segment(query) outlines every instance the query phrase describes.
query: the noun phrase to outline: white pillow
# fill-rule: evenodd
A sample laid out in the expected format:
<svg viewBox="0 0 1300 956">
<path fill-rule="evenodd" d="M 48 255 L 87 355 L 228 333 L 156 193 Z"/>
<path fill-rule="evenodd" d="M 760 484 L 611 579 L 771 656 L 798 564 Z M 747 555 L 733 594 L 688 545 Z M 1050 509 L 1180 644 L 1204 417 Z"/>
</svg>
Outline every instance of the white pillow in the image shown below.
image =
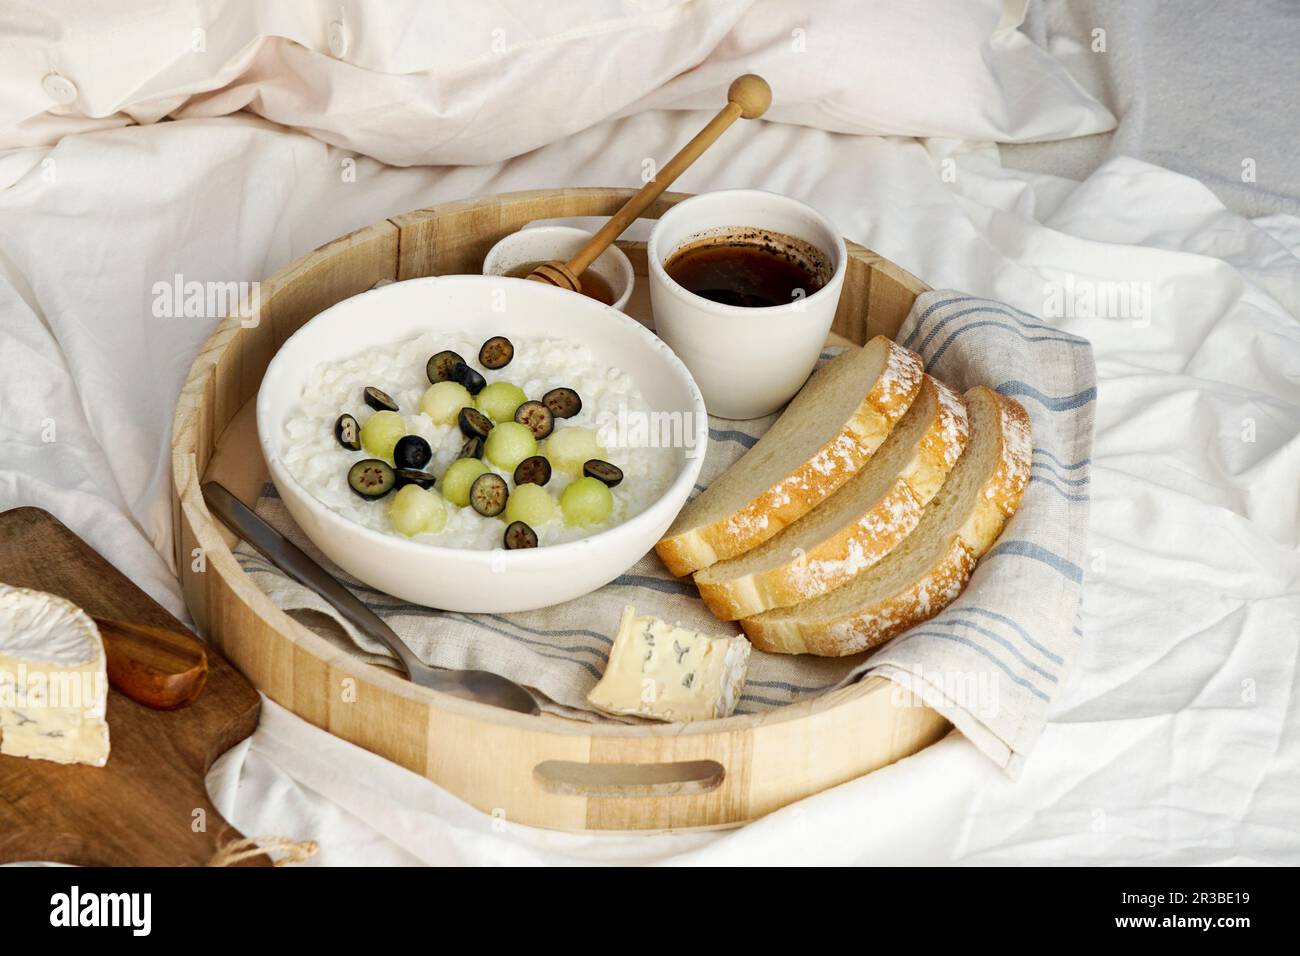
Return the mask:
<svg viewBox="0 0 1300 956">
<path fill-rule="evenodd" d="M 781 0 L 582 0 L 481 0 L 452 6 L 408 0 L 276 0 L 195 0 L 187 4 L 121 0 L 110 8 L 65 0 L 8 0 L 0 9 L 0 37 L 8 50 L 0 60 L 0 147 L 53 143 L 68 133 L 162 119 L 223 115 L 243 109 L 395 165 L 488 163 L 521 154 L 611 117 L 656 107 L 717 109 L 732 78 L 743 71 L 761 72 L 773 85 L 776 100 L 768 118 L 842 132 L 1022 142 L 1087 134 L 1112 128 L 1113 116 L 1081 90 L 1055 61 L 1016 30 L 1028 0 L 835 0 L 803 5 Z"/>
<path fill-rule="evenodd" d="M 627 112 L 647 107 L 712 108 L 718 106 L 729 80 L 741 72 L 758 72 L 770 81 L 775 95 L 768 119 L 844 133 L 949 138 L 980 141 L 1013 142 L 1055 140 L 1103 132 L 1117 125 L 1113 115 L 1079 86 L 1057 61 L 1018 30 L 1031 0 L 817 0 L 809 3 L 763 0 L 736 24 L 703 64 L 660 88 Z"/>
</svg>

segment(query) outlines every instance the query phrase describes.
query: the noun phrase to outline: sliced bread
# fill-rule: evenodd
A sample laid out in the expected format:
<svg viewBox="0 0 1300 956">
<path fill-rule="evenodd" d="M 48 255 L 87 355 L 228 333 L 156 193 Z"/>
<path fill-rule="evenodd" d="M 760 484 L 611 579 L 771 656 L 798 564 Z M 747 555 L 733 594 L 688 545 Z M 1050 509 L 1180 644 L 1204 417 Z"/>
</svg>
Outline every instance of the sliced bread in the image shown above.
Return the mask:
<svg viewBox="0 0 1300 956">
<path fill-rule="evenodd" d="M 915 528 L 926 505 L 938 491 L 966 444 L 968 428 L 964 403 L 954 391 L 926 375 L 917 397 L 893 431 L 867 463 L 833 495 L 757 548 L 697 571 L 693 579 L 710 610 L 723 620 L 733 620 L 813 598 L 834 589 L 883 558 Z"/>
<path fill-rule="evenodd" d="M 920 390 L 924 367 L 918 355 L 879 335 L 860 349 L 850 349 L 817 370 L 776 422 L 748 452 L 683 509 L 655 549 L 671 572 L 680 576 L 753 549 L 811 510 L 850 479 L 882 444 Z"/>
<path fill-rule="evenodd" d="M 772 610 L 740 621 L 755 646 L 769 652 L 843 656 L 863 651 L 938 613 L 960 593 L 980 557 L 990 548 L 1017 507 L 1030 477 L 1032 445 L 1028 415 L 1018 403 L 984 387 L 975 387 L 965 394 L 970 433 L 965 449 L 913 532 L 880 562 L 831 592 L 794 606 Z"/>
</svg>

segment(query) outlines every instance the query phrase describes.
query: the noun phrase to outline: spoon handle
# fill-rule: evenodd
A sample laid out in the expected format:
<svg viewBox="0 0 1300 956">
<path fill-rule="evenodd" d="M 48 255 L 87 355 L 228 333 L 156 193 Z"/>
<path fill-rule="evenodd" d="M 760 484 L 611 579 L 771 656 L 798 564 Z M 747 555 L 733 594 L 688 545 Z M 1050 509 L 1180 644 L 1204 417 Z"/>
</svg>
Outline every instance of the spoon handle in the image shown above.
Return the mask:
<svg viewBox="0 0 1300 956">
<path fill-rule="evenodd" d="M 660 169 L 655 177 L 634 194 L 565 265 L 573 276 L 580 276 L 603 251 L 612 243 L 738 118 L 757 118 L 765 112 L 771 101 L 771 89 L 763 78 L 754 74 L 747 74 L 735 79 L 728 91 L 728 102 L 695 137 L 686 144 Z"/>
</svg>

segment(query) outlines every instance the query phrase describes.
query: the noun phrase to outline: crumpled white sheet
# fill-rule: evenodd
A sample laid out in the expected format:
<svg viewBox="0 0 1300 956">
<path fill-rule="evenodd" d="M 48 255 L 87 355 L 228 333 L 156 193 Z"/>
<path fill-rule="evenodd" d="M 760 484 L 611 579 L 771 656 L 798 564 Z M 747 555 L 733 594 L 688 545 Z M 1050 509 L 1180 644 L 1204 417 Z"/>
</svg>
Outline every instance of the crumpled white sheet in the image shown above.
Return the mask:
<svg viewBox="0 0 1300 956">
<path fill-rule="evenodd" d="M 0 9 L 0 147 L 50 145 L 69 134 L 161 119 L 223 116 L 242 109 L 394 165 L 479 164 L 514 157 L 610 118 L 656 108 L 719 109 L 732 78 L 749 71 L 763 74 L 777 92 L 768 119 L 841 132 L 1024 142 L 1094 133 L 1114 127 L 1114 116 L 1086 93 L 1055 59 L 1017 30 L 1030 0 L 885 0 L 825 0 L 813 5 L 781 0 L 568 0 L 559 7 L 528 0 L 480 0 L 450 8 L 418 0 L 276 0 L 190 0 L 182 5 L 133 0 L 91 6 L 74 0 L 8 0 Z"/>
<path fill-rule="evenodd" d="M 734 832 L 640 837 L 551 834 L 492 821 L 413 775 L 316 730 L 269 703 L 259 732 L 225 758 L 210 779 L 218 806 L 242 831 L 320 840 L 320 863 L 671 862 L 675 863 L 912 862 L 1300 863 L 1300 707 L 1295 706 L 1300 605 L 1297 497 L 1300 457 L 1300 219 L 1276 215 L 1258 226 L 1230 213 L 1198 182 L 1134 160 L 1112 160 L 1081 184 L 1002 169 L 995 150 L 946 142 L 853 137 L 764 123 L 738 126 L 679 183 L 688 192 L 746 184 L 792 194 L 825 210 L 844 232 L 939 286 L 960 288 L 1043 314 L 1054 282 L 1098 290 L 1100 281 L 1150 283 L 1151 318 L 1059 318 L 1062 328 L 1093 339 L 1100 378 L 1082 654 L 1023 777 L 1011 783 L 960 737 Z M 395 170 L 358 158 L 355 183 L 340 176 L 345 153 L 248 117 L 170 123 L 69 138 L 53 149 L 0 158 L 0 506 L 44 505 L 173 610 L 184 612 L 167 563 L 170 512 L 166 452 L 172 403 L 210 320 L 152 318 L 152 284 L 180 272 L 188 279 L 256 279 L 344 231 L 429 202 L 509 189 L 627 182 L 635 174 L 609 144 L 634 141 L 638 154 L 666 156 L 698 126 L 701 113 L 649 113 L 605 124 L 500 166 Z M 57 442 L 41 442 L 43 421 L 57 423 Z"/>
<path fill-rule="evenodd" d="M 1183 0 L 1176 4 L 1135 3 L 1130 0 L 1042 0 L 1031 5 L 1023 30 L 1123 120 L 1112 133 L 1083 138 L 1005 147 L 1002 155 L 1007 166 L 1081 178 L 1110 156 L 1121 154 L 1147 160 L 1202 181 L 1233 210 L 1251 217 L 1282 212 L 1300 216 L 1300 166 L 1295 163 L 1295 97 L 1271 92 L 1300 89 L 1300 5 L 1290 0 L 1257 0 L 1249 5 L 1225 4 L 1217 0 Z M 1212 61 L 1191 51 L 1213 51 Z"/>
</svg>

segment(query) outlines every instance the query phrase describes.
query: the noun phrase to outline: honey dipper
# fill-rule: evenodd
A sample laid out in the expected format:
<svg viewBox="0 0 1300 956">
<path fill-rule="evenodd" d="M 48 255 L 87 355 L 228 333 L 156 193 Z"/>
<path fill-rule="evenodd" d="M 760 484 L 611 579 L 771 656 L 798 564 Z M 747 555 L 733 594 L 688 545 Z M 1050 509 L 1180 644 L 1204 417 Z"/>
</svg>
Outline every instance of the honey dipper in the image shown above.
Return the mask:
<svg viewBox="0 0 1300 956">
<path fill-rule="evenodd" d="M 579 277 L 605 249 L 705 151 L 737 118 L 756 119 L 766 111 L 771 101 L 771 89 L 763 78 L 754 74 L 745 74 L 733 81 L 728 90 L 728 102 L 701 131 L 679 150 L 663 167 L 654 178 L 637 191 L 567 263 L 556 261 L 540 264 L 527 278 L 577 292 L 582 291 Z"/>
</svg>

